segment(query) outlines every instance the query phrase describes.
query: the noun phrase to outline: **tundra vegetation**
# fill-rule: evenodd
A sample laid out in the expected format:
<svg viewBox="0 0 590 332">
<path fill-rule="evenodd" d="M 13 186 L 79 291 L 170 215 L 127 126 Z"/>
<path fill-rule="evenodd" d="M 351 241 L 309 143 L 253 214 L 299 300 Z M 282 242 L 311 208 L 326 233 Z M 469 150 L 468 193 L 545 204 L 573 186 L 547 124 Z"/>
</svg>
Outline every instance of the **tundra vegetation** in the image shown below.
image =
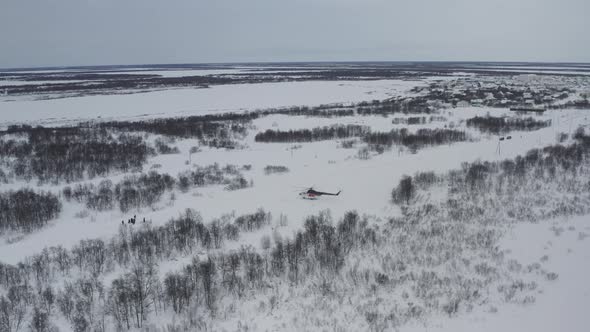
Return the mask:
<svg viewBox="0 0 590 332">
<path fill-rule="evenodd" d="M 556 145 L 530 151 L 523 156 L 498 162 L 465 163 L 462 168 L 445 174 L 421 173 L 403 178 L 393 192 L 394 202 L 401 205 L 402 216 L 379 223 L 352 210 L 335 222 L 328 211 L 306 217 L 302 228 L 289 237 L 263 238 L 262 250 L 246 247 L 223 251 L 216 250 L 248 233 L 271 227 L 273 217 L 265 211 L 234 217 L 230 215 L 206 222 L 193 210 L 188 210 L 162 226 L 142 225 L 138 230 L 122 224 L 118 235 L 110 239 L 84 240 L 69 250 L 59 247 L 48 248 L 16 265 L 0 264 L 0 286 L 6 291 L 0 297 L 2 330 L 15 331 L 29 325 L 48 330 L 56 318 L 67 320 L 75 331 L 147 328 L 161 317 L 173 314 L 176 318 L 169 329 L 203 329 L 217 326 L 254 302 L 262 313 L 284 308 L 297 329 L 318 328 L 350 328 L 349 322 L 329 319 L 327 313 L 334 309 L 352 316 L 359 328 L 380 330 L 394 328 L 433 314 L 456 315 L 487 303 L 507 302 L 524 304 L 533 302 L 539 285 L 534 277 L 540 274 L 550 281 L 559 276 L 536 265 L 524 266 L 507 258 L 496 244 L 508 225 L 516 222 L 535 221 L 561 216 L 590 213 L 587 183 L 578 179 L 590 175 L 590 137 L 578 130 L 575 143 L 568 146 Z M 182 256 L 192 257 L 180 268 L 159 274 L 159 265 Z M 420 193 L 435 187 L 446 188 L 447 194 L 441 199 L 426 198 Z M 254 326 L 255 322 L 241 321 L 241 327 Z M 326 306 L 319 311 L 315 304 L 320 300 Z"/>
</svg>

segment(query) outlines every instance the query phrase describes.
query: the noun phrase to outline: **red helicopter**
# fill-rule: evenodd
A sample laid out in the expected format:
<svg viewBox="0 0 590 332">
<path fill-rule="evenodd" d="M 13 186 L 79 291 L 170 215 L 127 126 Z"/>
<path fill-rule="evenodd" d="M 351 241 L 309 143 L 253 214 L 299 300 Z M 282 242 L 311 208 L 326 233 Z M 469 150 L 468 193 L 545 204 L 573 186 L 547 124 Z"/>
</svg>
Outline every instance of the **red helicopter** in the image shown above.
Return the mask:
<svg viewBox="0 0 590 332">
<path fill-rule="evenodd" d="M 323 195 L 333 196 L 337 196 L 339 195 L 341 191 L 339 191 L 336 193 L 332 193 L 317 191 L 312 188 L 314 187 L 311 187 L 299 193 L 299 196 L 305 199 L 315 200 L 319 197 Z"/>
</svg>

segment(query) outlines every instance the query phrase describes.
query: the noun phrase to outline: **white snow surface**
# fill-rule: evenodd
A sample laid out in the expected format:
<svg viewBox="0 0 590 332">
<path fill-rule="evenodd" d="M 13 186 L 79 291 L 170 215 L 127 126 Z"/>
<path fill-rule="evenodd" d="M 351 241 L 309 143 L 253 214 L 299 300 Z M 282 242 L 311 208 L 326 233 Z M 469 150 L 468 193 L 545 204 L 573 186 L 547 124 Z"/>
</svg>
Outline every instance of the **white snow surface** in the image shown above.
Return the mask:
<svg viewBox="0 0 590 332">
<path fill-rule="evenodd" d="M 120 119 L 156 117 L 169 117 L 206 114 L 220 112 L 238 112 L 269 108 L 295 106 L 340 103 L 350 103 L 376 99 L 384 99 L 405 94 L 413 87 L 424 83 L 415 81 L 389 80 L 378 80 L 376 81 L 319 81 L 224 85 L 197 89 L 172 89 L 130 94 L 118 94 L 63 98 L 47 100 L 31 100 L 27 97 L 11 98 L 0 96 L 0 126 L 16 123 L 55 124 L 72 121 L 115 118 Z"/>
<path fill-rule="evenodd" d="M 539 262 L 540 258 L 547 255 L 548 261 L 542 263 L 544 269 L 558 273 L 558 279 L 552 282 L 536 295 L 536 303 L 525 306 L 509 304 L 498 308 L 498 312 L 494 313 L 478 310 L 464 316 L 455 318 L 439 317 L 423 324 L 405 327 L 401 331 L 416 332 L 469 332 L 473 331 L 490 332 L 500 331 L 509 332 L 531 331 L 538 332 L 552 332 L 559 331 L 586 332 L 590 324 L 590 315 L 588 315 L 588 305 L 590 298 L 590 238 L 583 239 L 580 233 L 590 234 L 590 214 L 569 219 L 561 218 L 535 224 L 529 223 L 518 224 L 501 240 L 500 247 L 511 252 L 508 256 L 526 264 Z M 551 227 L 563 228 L 563 232 L 560 236 L 555 234 Z"/>
</svg>

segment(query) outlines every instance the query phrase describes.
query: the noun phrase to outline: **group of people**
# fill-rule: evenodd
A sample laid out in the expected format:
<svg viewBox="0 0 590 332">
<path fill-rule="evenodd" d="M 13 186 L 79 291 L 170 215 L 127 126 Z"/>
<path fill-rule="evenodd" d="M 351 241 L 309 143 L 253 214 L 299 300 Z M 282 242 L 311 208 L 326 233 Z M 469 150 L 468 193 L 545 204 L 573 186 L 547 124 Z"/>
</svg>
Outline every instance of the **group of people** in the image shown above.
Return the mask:
<svg viewBox="0 0 590 332">
<path fill-rule="evenodd" d="M 134 215 L 133 218 L 128 219 L 127 224 L 133 224 L 133 226 L 136 222 L 136 215 Z M 143 219 L 143 223 L 147 222 L 146 221 L 145 216 Z M 122 220 L 121 224 L 123 225 L 125 224 L 124 220 Z"/>
</svg>

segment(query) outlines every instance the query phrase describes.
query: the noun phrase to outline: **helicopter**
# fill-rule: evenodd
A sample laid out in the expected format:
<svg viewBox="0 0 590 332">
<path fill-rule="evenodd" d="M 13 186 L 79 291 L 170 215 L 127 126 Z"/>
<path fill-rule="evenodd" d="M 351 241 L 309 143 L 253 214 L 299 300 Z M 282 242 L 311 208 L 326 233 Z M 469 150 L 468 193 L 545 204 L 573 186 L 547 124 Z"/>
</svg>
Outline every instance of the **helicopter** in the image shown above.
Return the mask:
<svg viewBox="0 0 590 332">
<path fill-rule="evenodd" d="M 319 197 L 323 195 L 333 196 L 337 196 L 342 192 L 340 191 L 336 192 L 338 193 L 332 193 L 317 191 L 312 188 L 314 187 L 311 187 L 299 193 L 299 196 L 304 199 L 316 200 Z"/>
</svg>

